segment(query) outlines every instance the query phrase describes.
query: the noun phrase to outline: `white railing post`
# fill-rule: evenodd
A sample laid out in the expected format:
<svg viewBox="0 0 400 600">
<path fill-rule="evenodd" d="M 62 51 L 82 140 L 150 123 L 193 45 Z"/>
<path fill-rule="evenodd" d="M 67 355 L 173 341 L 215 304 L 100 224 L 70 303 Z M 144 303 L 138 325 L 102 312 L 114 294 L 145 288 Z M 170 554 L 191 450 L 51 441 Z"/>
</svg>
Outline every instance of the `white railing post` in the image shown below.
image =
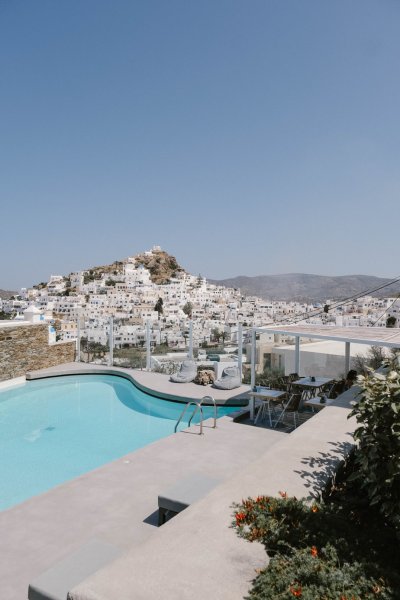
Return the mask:
<svg viewBox="0 0 400 600">
<path fill-rule="evenodd" d="M 239 322 L 238 325 L 238 366 L 240 377 L 240 381 L 242 381 L 242 372 L 243 352 L 243 340 L 242 327 L 242 323 Z"/>
<path fill-rule="evenodd" d="M 149 371 L 151 370 L 151 343 L 150 334 L 151 336 L 150 327 L 150 321 L 147 321 L 146 326 L 146 370 Z"/>
<path fill-rule="evenodd" d="M 189 342 L 188 357 L 189 359 L 193 359 L 193 322 L 191 319 L 189 322 Z"/>
<path fill-rule="evenodd" d="M 113 366 L 113 348 L 114 344 L 113 333 L 113 318 L 114 317 L 110 316 L 109 321 L 109 362 L 108 360 L 109 366 Z"/>
<path fill-rule="evenodd" d="M 76 362 L 80 362 L 81 360 L 81 334 L 80 321 L 81 317 L 80 310 L 78 307 L 77 316 L 77 336 L 76 357 Z"/>
</svg>

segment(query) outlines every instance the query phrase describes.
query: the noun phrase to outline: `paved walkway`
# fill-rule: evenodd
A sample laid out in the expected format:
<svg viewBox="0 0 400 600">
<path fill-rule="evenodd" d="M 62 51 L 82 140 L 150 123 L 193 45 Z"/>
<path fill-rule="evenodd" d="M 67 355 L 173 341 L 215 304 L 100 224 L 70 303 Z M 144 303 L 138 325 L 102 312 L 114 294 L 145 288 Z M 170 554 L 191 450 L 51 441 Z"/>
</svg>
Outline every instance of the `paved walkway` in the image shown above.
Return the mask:
<svg viewBox="0 0 400 600">
<path fill-rule="evenodd" d="M 232 502 L 260 494 L 277 495 L 280 489 L 298 497 L 317 497 L 353 443 L 351 433 L 356 424 L 347 420 L 349 409 L 345 402 L 328 406 L 292 433 L 283 437 L 267 451 L 254 453 L 254 460 L 218 486 L 204 498 L 195 503 L 161 528 L 158 533 L 145 541 L 140 547 L 135 546 L 119 558 L 84 581 L 70 592 L 71 600 L 173 600 L 240 600 L 246 596 L 257 569 L 264 568 L 267 559 L 263 546 L 258 543 L 250 543 L 238 537 L 230 526 L 232 519 Z M 255 436 L 260 430 L 254 427 L 247 427 Z M 263 430 L 266 435 L 274 432 Z"/>
</svg>

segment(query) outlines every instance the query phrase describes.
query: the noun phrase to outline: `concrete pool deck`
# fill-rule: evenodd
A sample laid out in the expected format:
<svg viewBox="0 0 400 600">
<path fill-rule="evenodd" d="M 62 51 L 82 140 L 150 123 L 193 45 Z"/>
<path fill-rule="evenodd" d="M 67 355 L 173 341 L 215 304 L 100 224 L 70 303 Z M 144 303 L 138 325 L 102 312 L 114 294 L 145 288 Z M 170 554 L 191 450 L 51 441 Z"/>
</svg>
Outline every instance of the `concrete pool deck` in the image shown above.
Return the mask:
<svg viewBox="0 0 400 600">
<path fill-rule="evenodd" d="M 354 419 L 348 421 L 349 405 L 354 393 L 347 394 L 288 435 L 283 434 L 280 440 L 263 453 L 260 447 L 250 462 L 224 481 L 205 497 L 194 504 L 163 526 L 156 535 L 148 538 L 140 547 L 136 546 L 71 590 L 70 600 L 182 600 L 238 600 L 246 596 L 258 569 L 266 567 L 267 558 L 263 546 L 258 543 L 251 544 L 239 538 L 231 527 L 233 502 L 239 502 L 244 498 L 261 494 L 276 495 L 281 490 L 298 497 L 313 498 L 318 496 L 352 446 L 352 432 L 355 427 Z M 257 427 L 248 427 L 255 434 Z M 273 433 L 265 429 L 266 436 Z"/>
<path fill-rule="evenodd" d="M 0 567 L 1 595 L 8 600 L 26 600 L 28 583 L 44 571 L 93 538 L 112 543 L 122 549 L 121 557 L 79 584 L 69 593 L 72 600 L 198 600 L 207 596 L 215 600 L 238 600 L 246 595 L 257 568 L 265 566 L 266 557 L 263 547 L 240 539 L 230 527 L 232 503 L 250 495 L 266 494 L 277 495 L 280 489 L 301 497 L 310 497 L 318 494 L 350 447 L 355 423 L 347 419 L 353 394 L 346 393 L 292 433 L 288 434 L 234 422 L 231 416 L 220 418 L 217 429 L 206 427 L 201 437 L 194 433 L 197 429 L 174 434 L 0 513 L 0 537 L 2 544 Z M 156 527 L 157 494 L 186 474 L 195 471 L 220 479 L 222 483 L 203 499 L 198 501 L 160 528 Z M 142 385 L 160 386 L 168 394 L 157 374 L 143 373 Z M 71 364 L 51 369 L 51 374 L 66 374 Z M 203 397 L 208 388 L 193 385 Z M 107 368 L 96 368 L 94 372 L 106 372 Z"/>
<path fill-rule="evenodd" d="M 284 433 L 252 428 L 233 421 L 232 417 L 221 417 L 216 429 L 211 428 L 212 420 L 206 421 L 203 436 L 197 435 L 198 427 L 191 428 L 187 433 L 183 432 L 171 435 L 86 474 L 0 513 L 0 537 L 2 544 L 0 565 L 1 597 L 10 600 L 25 600 L 29 583 L 42 572 L 89 540 L 94 538 L 109 542 L 123 550 L 140 545 L 150 537 L 157 534 L 162 530 L 157 528 L 157 497 L 159 492 L 174 483 L 185 473 L 196 471 L 224 480 L 242 468 L 261 452 L 265 451 L 284 437 Z"/>
<path fill-rule="evenodd" d="M 220 390 L 209 385 L 205 386 L 189 383 L 174 383 L 170 381 L 168 375 L 136 369 L 129 369 L 118 367 L 112 367 L 82 363 L 68 363 L 58 366 L 31 372 L 27 374 L 27 381 L 39 378 L 76 374 L 112 374 L 125 377 L 134 382 L 137 387 L 143 391 L 161 398 L 174 401 L 185 402 L 189 400 L 199 400 L 206 395 L 212 395 L 218 405 L 246 406 L 248 402 L 247 394 L 250 390 L 250 385 L 243 385 L 232 390 Z"/>
</svg>

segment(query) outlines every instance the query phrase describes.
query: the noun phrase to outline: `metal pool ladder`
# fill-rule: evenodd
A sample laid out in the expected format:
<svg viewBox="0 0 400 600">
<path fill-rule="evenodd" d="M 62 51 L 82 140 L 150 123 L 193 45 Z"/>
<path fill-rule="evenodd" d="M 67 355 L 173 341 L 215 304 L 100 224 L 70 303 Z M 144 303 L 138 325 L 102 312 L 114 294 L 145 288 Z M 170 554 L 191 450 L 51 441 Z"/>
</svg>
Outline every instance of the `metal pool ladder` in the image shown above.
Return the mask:
<svg viewBox="0 0 400 600">
<path fill-rule="evenodd" d="M 174 431 L 176 432 L 179 425 L 185 414 L 187 410 L 191 405 L 195 407 L 190 418 L 188 422 L 188 427 L 190 427 L 192 420 L 199 410 L 201 415 L 200 422 L 200 428 L 199 435 L 202 435 L 203 431 L 203 425 L 204 415 L 202 405 L 205 400 L 208 400 L 212 402 L 214 406 L 214 423 L 212 428 L 216 428 L 217 412 L 217 405 L 214 398 L 210 395 L 206 395 L 199 401 L 201 402 L 190 400 L 185 406 L 175 426 Z"/>
</svg>

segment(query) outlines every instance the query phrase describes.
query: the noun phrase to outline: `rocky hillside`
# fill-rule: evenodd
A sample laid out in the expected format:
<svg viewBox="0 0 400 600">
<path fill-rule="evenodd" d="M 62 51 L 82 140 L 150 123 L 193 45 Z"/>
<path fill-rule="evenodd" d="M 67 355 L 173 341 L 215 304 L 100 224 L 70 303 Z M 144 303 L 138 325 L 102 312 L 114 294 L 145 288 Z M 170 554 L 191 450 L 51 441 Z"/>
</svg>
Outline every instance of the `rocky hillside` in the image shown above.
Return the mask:
<svg viewBox="0 0 400 600">
<path fill-rule="evenodd" d="M 391 279 L 362 275 L 338 276 L 334 277 L 308 274 L 296 274 L 267 275 L 251 277 L 242 276 L 221 280 L 214 280 L 213 283 L 229 287 L 240 288 L 243 294 L 258 296 L 267 300 L 291 300 L 315 302 L 323 301 L 327 299 L 340 299 L 363 293 L 367 290 L 379 287 L 391 281 Z M 400 282 L 370 295 L 390 296 L 400 292 Z"/>
<path fill-rule="evenodd" d="M 175 257 L 162 250 L 154 251 L 151 254 L 145 253 L 135 256 L 137 266 L 142 265 L 150 271 L 151 279 L 153 283 L 158 284 L 166 283 L 168 281 L 179 272 L 184 272 L 184 270 L 178 263 Z"/>
<path fill-rule="evenodd" d="M 152 282 L 158 284 L 166 283 L 175 275 L 179 272 L 186 272 L 178 263 L 175 257 L 162 250 L 154 250 L 151 252 L 145 252 L 134 256 L 136 267 L 142 265 L 149 270 Z M 115 261 L 111 264 L 91 267 L 84 270 L 84 283 L 88 283 L 95 280 L 101 279 L 104 274 L 109 275 L 117 276 L 123 273 L 124 264 L 129 259 L 125 259 L 120 261 Z M 46 287 L 46 283 L 42 282 L 32 287 L 39 289 Z M 70 281 L 70 275 L 63 278 L 66 282 Z M 70 288 L 71 293 L 75 291 L 75 288 Z"/>
<path fill-rule="evenodd" d="M 178 272 L 183 272 L 184 270 L 178 263 L 175 257 L 162 250 L 154 250 L 151 252 L 145 252 L 134 256 L 135 260 L 136 266 L 142 265 L 149 270 L 152 282 L 158 284 L 165 283 Z M 114 261 L 112 264 L 92 267 L 86 271 L 91 279 L 99 279 L 103 274 L 116 275 L 122 274 L 123 270 L 124 261 Z"/>
</svg>

